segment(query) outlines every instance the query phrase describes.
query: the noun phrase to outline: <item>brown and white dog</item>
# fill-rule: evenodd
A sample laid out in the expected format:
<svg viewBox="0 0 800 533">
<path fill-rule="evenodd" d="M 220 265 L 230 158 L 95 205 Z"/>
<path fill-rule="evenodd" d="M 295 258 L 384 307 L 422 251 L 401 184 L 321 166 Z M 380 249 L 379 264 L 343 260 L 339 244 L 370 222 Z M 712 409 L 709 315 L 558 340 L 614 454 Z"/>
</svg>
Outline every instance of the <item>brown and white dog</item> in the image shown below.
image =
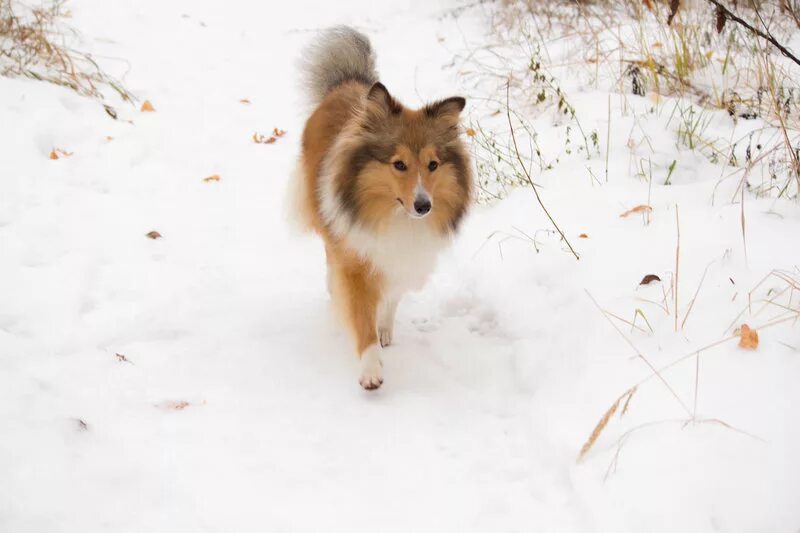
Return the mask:
<svg viewBox="0 0 800 533">
<path fill-rule="evenodd" d="M 350 27 L 338 27 L 326 31 L 308 50 L 305 57 L 306 83 L 316 106 L 305 126 L 292 208 L 306 229 L 315 231 L 324 240 L 328 266 L 328 288 L 336 305 L 351 328 L 361 363 L 359 382 L 365 389 L 376 389 L 383 383 L 381 349 L 392 342 L 394 316 L 400 298 L 407 291 L 421 288 L 434 267 L 438 252 L 447 246 L 465 214 L 472 197 L 472 176 L 468 154 L 460 138 L 459 115 L 466 103 L 463 97 L 452 97 L 426 105 L 418 111 L 406 108 L 390 95 L 375 73 L 375 58 L 368 38 Z"/>
</svg>

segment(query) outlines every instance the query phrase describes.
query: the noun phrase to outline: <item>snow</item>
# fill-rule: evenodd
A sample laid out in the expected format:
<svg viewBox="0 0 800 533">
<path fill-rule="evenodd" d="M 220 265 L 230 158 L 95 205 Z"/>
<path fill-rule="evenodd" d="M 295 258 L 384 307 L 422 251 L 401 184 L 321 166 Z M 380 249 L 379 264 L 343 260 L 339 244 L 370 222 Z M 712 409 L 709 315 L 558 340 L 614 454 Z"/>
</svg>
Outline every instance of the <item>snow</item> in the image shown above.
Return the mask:
<svg viewBox="0 0 800 533">
<path fill-rule="evenodd" d="M 635 120 L 614 97 L 609 182 L 604 183 L 604 157 L 565 157 L 552 171 L 535 175 L 545 201 L 582 258 L 577 262 L 551 233 L 537 233 L 539 252 L 519 234 L 552 229 L 529 189 L 514 190 L 501 202 L 476 207 L 424 290 L 405 297 L 398 311 L 394 345 L 384 353 L 384 387 L 368 394 L 357 385 L 358 365 L 349 340 L 332 316 L 325 286 L 324 256 L 320 241 L 288 231 L 283 202 L 306 110 L 294 62 L 314 30 L 338 23 L 354 24 L 372 37 L 384 84 L 409 106 L 459 93 L 469 97 L 468 122 L 486 114 L 453 54 L 487 32 L 480 8 L 452 14 L 450 2 L 294 2 L 290 4 L 72 0 L 73 25 L 88 39 L 84 44 L 138 96 L 154 103 L 154 114 L 119 104 L 120 120 L 112 121 L 97 103 L 41 82 L 0 78 L 0 333 L 0 531 L 788 531 L 800 527 L 799 328 L 793 320 L 761 330 L 758 350 L 741 350 L 733 338 L 661 373 L 690 414 L 657 377 L 641 383 L 624 418 L 614 417 L 582 462 L 575 458 L 597 422 L 619 395 L 652 373 L 592 302 L 628 320 L 641 307 L 654 333 L 614 322 L 657 369 L 732 334 L 731 324 L 758 327 L 786 313 L 759 301 L 787 287 L 778 277 L 759 283 L 774 268 L 798 273 L 798 203 L 746 195 L 747 258 L 742 244 L 741 205 L 729 201 L 737 183 L 727 180 L 711 203 L 721 168 L 675 144 L 675 128 L 642 97 L 639 122 L 657 147 L 659 169 L 678 159 L 672 186 L 652 185 L 636 176 L 627 142 Z M 674 316 L 641 299 L 660 300 L 675 267 L 676 205 L 680 216 L 680 318 L 709 267 L 684 329 L 674 333 Z M 604 154 L 608 93 L 576 85 L 568 91 L 587 129 L 598 129 Z M 543 141 L 558 145 L 564 129 L 545 116 L 535 118 Z M 289 132 L 270 146 L 252 143 L 252 132 L 269 133 L 275 126 Z M 645 202 L 653 206 L 650 222 L 620 213 Z M 55 162 L 47 157 L 54 146 L 74 153 Z M 643 275 L 653 273 L 664 283 L 638 286 Z M 726 132 L 724 112 L 709 126 Z M 748 292 L 755 288 L 753 310 L 747 311 Z M 603 183 L 592 182 L 587 164 Z"/>
</svg>

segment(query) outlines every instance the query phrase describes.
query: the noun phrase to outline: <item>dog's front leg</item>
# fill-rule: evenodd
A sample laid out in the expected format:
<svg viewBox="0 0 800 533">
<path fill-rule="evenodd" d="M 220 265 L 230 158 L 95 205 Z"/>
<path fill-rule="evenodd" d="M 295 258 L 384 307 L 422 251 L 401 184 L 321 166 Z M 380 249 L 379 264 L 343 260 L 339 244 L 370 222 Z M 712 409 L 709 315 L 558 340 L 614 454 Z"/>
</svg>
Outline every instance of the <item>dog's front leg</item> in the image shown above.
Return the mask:
<svg viewBox="0 0 800 533">
<path fill-rule="evenodd" d="M 388 294 L 382 300 L 378 308 L 378 318 L 377 322 L 379 339 L 382 347 L 386 347 L 392 344 L 393 338 L 393 332 L 396 310 L 401 296 L 392 294 Z"/>
<path fill-rule="evenodd" d="M 382 370 L 382 363 L 380 357 L 381 348 L 378 337 L 376 323 L 378 303 L 380 298 L 379 280 L 368 268 L 336 268 L 337 291 L 341 296 L 345 314 L 353 333 L 361 363 L 359 382 L 364 389 L 370 390 L 377 389 L 383 383 Z"/>
</svg>

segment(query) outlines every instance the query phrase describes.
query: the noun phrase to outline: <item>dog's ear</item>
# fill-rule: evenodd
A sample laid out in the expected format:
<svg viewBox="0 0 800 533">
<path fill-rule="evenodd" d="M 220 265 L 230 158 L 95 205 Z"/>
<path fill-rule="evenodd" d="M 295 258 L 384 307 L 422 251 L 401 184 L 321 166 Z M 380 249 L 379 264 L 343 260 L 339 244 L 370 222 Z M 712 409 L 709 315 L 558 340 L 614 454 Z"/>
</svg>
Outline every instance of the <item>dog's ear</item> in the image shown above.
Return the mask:
<svg viewBox="0 0 800 533">
<path fill-rule="evenodd" d="M 449 117 L 457 119 L 459 114 L 464 108 L 466 104 L 466 100 L 463 97 L 457 96 L 456 97 L 452 97 L 429 104 L 424 109 L 426 116 L 433 118 Z"/>
<path fill-rule="evenodd" d="M 368 102 L 373 105 L 374 108 L 386 114 L 400 114 L 402 107 L 398 101 L 394 99 L 383 84 L 377 81 L 370 89 L 367 96 Z"/>
</svg>

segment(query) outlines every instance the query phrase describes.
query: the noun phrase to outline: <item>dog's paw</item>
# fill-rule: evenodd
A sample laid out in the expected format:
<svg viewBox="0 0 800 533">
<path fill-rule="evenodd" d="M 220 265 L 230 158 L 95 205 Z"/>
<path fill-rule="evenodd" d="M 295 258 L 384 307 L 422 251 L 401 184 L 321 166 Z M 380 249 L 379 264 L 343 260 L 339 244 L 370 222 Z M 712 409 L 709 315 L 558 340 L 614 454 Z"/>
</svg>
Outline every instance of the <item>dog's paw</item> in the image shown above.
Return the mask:
<svg viewBox="0 0 800 533">
<path fill-rule="evenodd" d="M 361 373 L 359 379 L 360 385 L 366 390 L 373 390 L 379 388 L 383 382 L 382 369 L 382 364 L 378 352 L 377 346 L 374 346 L 364 352 L 361 359 Z"/>
<path fill-rule="evenodd" d="M 392 328 L 379 328 L 379 338 L 381 347 L 387 347 L 391 345 L 393 340 L 393 333 Z"/>
</svg>

